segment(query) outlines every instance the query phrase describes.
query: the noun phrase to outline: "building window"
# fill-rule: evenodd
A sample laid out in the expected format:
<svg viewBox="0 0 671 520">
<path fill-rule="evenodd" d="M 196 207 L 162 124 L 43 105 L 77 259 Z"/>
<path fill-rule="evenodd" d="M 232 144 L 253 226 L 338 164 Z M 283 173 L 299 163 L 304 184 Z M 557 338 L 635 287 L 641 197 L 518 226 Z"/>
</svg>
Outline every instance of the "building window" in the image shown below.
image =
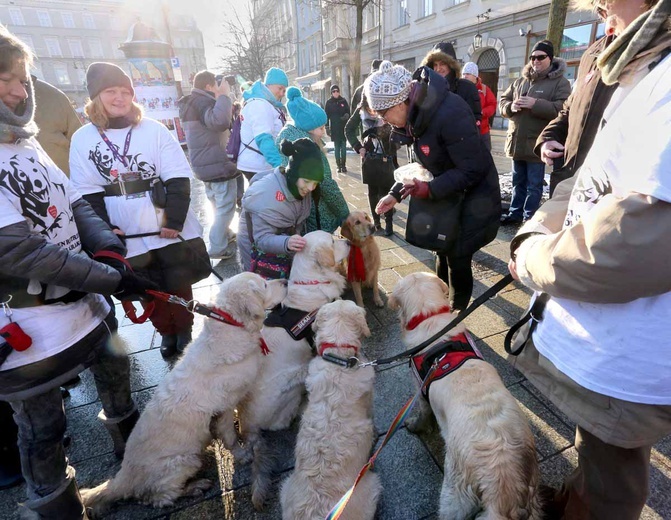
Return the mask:
<svg viewBox="0 0 671 520">
<path fill-rule="evenodd" d="M 83 23 L 85 28 L 90 29 L 95 29 L 96 27 L 95 22 L 93 16 L 89 13 L 83 13 L 82 16 Z"/>
<path fill-rule="evenodd" d="M 65 64 L 59 63 L 54 63 L 53 68 L 57 83 L 61 85 L 71 85 L 71 82 L 67 67 Z"/>
<path fill-rule="evenodd" d="M 65 11 L 61 13 L 61 15 L 62 21 L 65 28 L 75 28 L 75 24 L 73 16 L 71 12 L 67 12 Z"/>
<path fill-rule="evenodd" d="M 104 53 L 100 39 L 91 39 L 88 41 L 91 57 L 96 58 L 100 58 L 104 57 Z"/>
<path fill-rule="evenodd" d="M 9 10 L 10 18 L 13 25 L 25 25 L 25 21 L 23 17 L 23 15 L 20 8 L 14 7 L 10 7 Z"/>
<path fill-rule="evenodd" d="M 37 13 L 40 26 L 45 27 L 51 27 L 52 25 L 51 19 L 48 11 L 44 10 L 37 10 Z"/>
<path fill-rule="evenodd" d="M 420 0 L 421 4 L 421 16 L 424 17 L 428 16 L 432 14 L 433 14 L 433 0 Z"/>
<path fill-rule="evenodd" d="M 450 0 L 450 5 L 455 6 L 453 5 L 458 5 L 469 1 L 471 0 Z"/>
<path fill-rule="evenodd" d="M 45 37 L 44 40 L 47 47 L 47 50 L 50 57 L 62 57 L 62 53 L 61 49 L 60 44 L 57 38 L 51 37 Z"/>
<path fill-rule="evenodd" d="M 72 57 L 84 57 L 84 54 L 82 44 L 80 40 L 69 39 L 68 42 L 69 47 Z"/>
<path fill-rule="evenodd" d="M 398 26 L 405 25 L 409 23 L 409 15 L 407 7 L 407 0 L 398 0 Z"/>
</svg>

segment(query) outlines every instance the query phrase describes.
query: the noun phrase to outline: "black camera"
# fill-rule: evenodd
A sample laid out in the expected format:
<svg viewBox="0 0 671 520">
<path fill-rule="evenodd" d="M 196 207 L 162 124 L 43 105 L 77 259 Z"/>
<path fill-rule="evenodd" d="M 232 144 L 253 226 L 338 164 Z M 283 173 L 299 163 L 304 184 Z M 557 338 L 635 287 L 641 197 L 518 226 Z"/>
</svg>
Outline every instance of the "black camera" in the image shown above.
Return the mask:
<svg viewBox="0 0 671 520">
<path fill-rule="evenodd" d="M 218 85 L 219 87 L 224 79 L 230 86 L 235 86 L 236 82 L 235 76 L 233 75 L 224 76 L 223 74 L 215 75 L 215 79 Z"/>
</svg>

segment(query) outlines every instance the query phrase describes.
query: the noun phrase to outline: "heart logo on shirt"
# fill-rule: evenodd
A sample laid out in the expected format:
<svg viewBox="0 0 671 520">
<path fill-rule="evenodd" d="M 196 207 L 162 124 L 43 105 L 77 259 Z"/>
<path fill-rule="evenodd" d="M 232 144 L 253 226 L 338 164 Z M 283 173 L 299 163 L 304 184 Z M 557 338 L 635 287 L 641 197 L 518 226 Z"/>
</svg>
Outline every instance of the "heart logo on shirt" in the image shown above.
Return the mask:
<svg viewBox="0 0 671 520">
<path fill-rule="evenodd" d="M 118 170 L 116 169 L 111 169 L 110 171 L 110 175 L 115 178 L 119 177 L 118 176 Z"/>
<path fill-rule="evenodd" d="M 53 205 L 48 208 L 48 212 L 51 216 L 52 218 L 56 218 L 56 217 L 58 213 L 56 206 Z"/>
<path fill-rule="evenodd" d="M 277 191 L 275 197 L 277 201 L 282 202 L 286 200 L 286 198 L 284 194 L 280 191 Z"/>
<path fill-rule="evenodd" d="M 430 152 L 430 148 L 429 145 L 421 145 L 420 148 L 423 154 L 428 156 Z"/>
</svg>

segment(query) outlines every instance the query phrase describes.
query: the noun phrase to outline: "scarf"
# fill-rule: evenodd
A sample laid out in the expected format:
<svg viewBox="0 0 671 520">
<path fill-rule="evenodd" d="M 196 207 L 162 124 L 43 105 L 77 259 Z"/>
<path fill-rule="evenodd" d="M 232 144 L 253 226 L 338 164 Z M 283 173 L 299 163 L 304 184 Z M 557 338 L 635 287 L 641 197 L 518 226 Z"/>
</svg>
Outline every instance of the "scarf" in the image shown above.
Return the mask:
<svg viewBox="0 0 671 520">
<path fill-rule="evenodd" d="M 34 136 L 38 133 L 38 128 L 34 120 L 35 105 L 34 104 L 34 91 L 32 81 L 29 80 L 28 97 L 24 103 L 18 108 L 16 112 L 12 110 L 0 100 L 0 143 L 15 143 L 19 140 L 23 139 L 27 139 Z"/>
<path fill-rule="evenodd" d="M 597 65 L 601 71 L 603 82 L 607 85 L 612 85 L 621 81 L 621 76 L 626 67 L 637 58 L 639 54 L 661 37 L 665 36 L 659 32 L 668 34 L 668 21 L 671 14 L 671 0 L 660 0 L 654 8 L 640 15 L 604 50 L 597 60 Z M 657 58 L 658 53 L 647 53 L 643 59 L 644 63 L 638 63 L 637 69 L 649 64 Z"/>
<path fill-rule="evenodd" d="M 348 263 L 347 280 L 350 282 L 366 282 L 366 275 L 365 262 L 361 248 L 353 244 L 350 244 L 350 249 Z"/>
</svg>

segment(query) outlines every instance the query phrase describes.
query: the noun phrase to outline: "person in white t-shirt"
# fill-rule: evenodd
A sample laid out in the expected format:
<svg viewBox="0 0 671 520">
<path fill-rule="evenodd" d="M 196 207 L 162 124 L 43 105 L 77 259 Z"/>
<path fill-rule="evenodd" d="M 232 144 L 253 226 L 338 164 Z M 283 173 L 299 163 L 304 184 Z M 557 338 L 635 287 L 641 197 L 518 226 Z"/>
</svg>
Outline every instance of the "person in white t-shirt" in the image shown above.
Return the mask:
<svg viewBox="0 0 671 520">
<path fill-rule="evenodd" d="M 193 299 L 192 284 L 208 276 L 211 271 L 208 254 L 202 238 L 202 228 L 190 207 L 190 181 L 192 173 L 184 152 L 165 126 L 154 120 L 144 117 L 140 106 L 133 101 L 134 91 L 131 79 L 120 67 L 109 63 L 92 63 L 87 70 L 87 87 L 90 99 L 84 110 L 91 121 L 73 135 L 70 154 L 71 179 L 74 186 L 93 207 L 97 214 L 112 226 L 116 233 L 126 239 L 127 257 L 134 270 L 158 284 L 162 290 L 189 300 Z M 161 353 L 166 359 L 181 351 L 191 340 L 193 315 L 183 307 L 156 300 L 150 319 L 162 337 Z"/>
<path fill-rule="evenodd" d="M 75 470 L 68 464 L 63 445 L 66 422 L 60 385 L 90 366 L 103 409 L 99 416 L 112 435 L 115 453 L 121 457 L 128 437 L 139 415 L 130 393 L 130 367 L 127 354 L 110 343 L 117 325 L 113 312 L 103 296 L 114 294 L 120 298 L 132 295 L 144 295 L 146 289 L 157 289 L 156 285 L 129 272 L 123 272 L 88 257 L 104 250 L 123 255 L 126 250 L 118 238 L 73 188 L 66 176 L 46 154 L 35 138 L 38 129 L 34 122 L 34 91 L 28 70 L 33 56 L 28 47 L 0 26 L 0 332 L 0 401 L 10 402 L 18 430 L 18 443 L 28 499 L 24 505 L 40 518 L 72 520 L 87 518 L 74 479 Z M 0 475 L 5 474 L 7 451 L 16 450 L 16 442 L 5 435 L 11 417 L 1 416 L 0 421 Z"/>
<path fill-rule="evenodd" d="M 510 272 L 526 286 L 549 297 L 541 318 L 515 365 L 577 425 L 575 443 L 578 454 L 578 467 L 555 498 L 566 519 L 638 519 L 647 499 L 651 446 L 671 433 L 671 207 L 671 34 L 669 27 L 671 0 L 617 0 L 596 3 L 597 12 L 606 20 L 606 34 L 618 36 L 596 60 L 605 85 L 618 85 L 606 109 L 593 144 L 576 176 L 559 184 L 554 195 L 520 231 L 511 244 Z"/>
</svg>

